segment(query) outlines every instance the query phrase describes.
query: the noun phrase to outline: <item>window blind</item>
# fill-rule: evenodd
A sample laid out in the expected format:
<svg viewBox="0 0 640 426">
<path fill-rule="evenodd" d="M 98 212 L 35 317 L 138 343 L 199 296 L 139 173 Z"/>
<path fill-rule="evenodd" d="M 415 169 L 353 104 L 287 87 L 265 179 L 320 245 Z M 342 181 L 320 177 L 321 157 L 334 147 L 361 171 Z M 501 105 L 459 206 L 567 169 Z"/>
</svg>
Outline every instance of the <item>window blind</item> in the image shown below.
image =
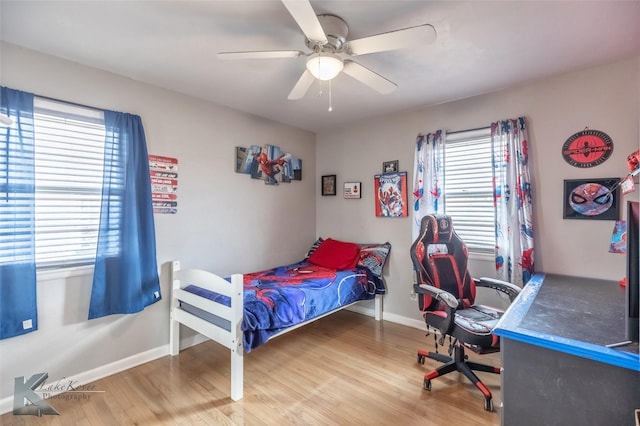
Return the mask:
<svg viewBox="0 0 640 426">
<path fill-rule="evenodd" d="M 98 110 L 36 97 L 34 104 L 36 198 L 36 261 L 38 268 L 91 264 L 95 259 L 101 200 L 105 134 L 103 112 Z"/>
<path fill-rule="evenodd" d="M 495 216 L 493 202 L 492 167 L 491 140 L 490 127 L 476 130 L 446 134 L 445 153 L 444 182 L 444 197 L 445 213 L 451 216 L 456 231 L 471 251 L 492 252 L 495 246 Z"/>
</svg>

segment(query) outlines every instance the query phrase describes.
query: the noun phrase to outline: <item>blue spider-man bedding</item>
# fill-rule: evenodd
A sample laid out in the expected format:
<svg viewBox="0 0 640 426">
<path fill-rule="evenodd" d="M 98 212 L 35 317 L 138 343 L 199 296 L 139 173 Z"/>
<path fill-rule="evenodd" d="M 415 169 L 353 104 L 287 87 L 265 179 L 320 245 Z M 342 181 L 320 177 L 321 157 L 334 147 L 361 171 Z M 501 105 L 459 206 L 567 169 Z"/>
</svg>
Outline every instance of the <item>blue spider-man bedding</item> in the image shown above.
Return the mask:
<svg viewBox="0 0 640 426">
<path fill-rule="evenodd" d="M 380 294 L 385 292 L 382 280 L 363 267 L 347 270 L 338 270 L 314 265 L 306 261 L 302 262 L 244 275 L 244 304 L 243 337 L 244 351 L 248 352 L 264 343 L 273 335 L 287 328 L 360 300 L 373 299 L 376 293 Z M 229 298 L 189 284 L 184 290 L 229 306 L 230 302 Z M 229 324 L 219 324 L 212 315 L 182 303 L 182 308 L 228 329 Z"/>
</svg>

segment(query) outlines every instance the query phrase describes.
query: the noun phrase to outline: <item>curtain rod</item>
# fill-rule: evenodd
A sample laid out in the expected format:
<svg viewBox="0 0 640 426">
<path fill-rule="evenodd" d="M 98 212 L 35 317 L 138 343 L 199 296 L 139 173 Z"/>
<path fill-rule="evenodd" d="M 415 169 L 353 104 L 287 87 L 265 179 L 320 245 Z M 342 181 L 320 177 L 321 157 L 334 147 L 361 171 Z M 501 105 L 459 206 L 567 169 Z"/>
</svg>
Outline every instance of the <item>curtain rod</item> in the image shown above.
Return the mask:
<svg viewBox="0 0 640 426">
<path fill-rule="evenodd" d="M 65 100 L 60 99 L 48 96 L 46 96 L 31 92 L 23 91 L 23 92 L 27 93 L 31 93 L 33 96 L 46 100 L 57 102 L 64 103 L 80 107 L 87 108 L 99 111 L 105 111 L 105 108 L 101 108 L 93 106 Z M 21 90 L 19 89 L 11 89 L 14 90 Z M 6 86 L 1 86 L 4 87 L 8 87 Z"/>
<path fill-rule="evenodd" d="M 459 133 L 476 131 L 483 130 L 490 128 L 492 126 L 482 126 L 484 127 L 480 127 L 471 129 L 462 130 L 447 132 L 447 135 L 455 134 Z"/>
<path fill-rule="evenodd" d="M 99 111 L 103 111 L 106 109 L 92 106 L 75 102 L 60 99 L 47 96 L 37 95 L 39 94 L 34 94 L 34 96 L 35 96 L 42 99 L 56 102 L 65 103 L 71 105 L 80 107 L 87 108 Z"/>
</svg>

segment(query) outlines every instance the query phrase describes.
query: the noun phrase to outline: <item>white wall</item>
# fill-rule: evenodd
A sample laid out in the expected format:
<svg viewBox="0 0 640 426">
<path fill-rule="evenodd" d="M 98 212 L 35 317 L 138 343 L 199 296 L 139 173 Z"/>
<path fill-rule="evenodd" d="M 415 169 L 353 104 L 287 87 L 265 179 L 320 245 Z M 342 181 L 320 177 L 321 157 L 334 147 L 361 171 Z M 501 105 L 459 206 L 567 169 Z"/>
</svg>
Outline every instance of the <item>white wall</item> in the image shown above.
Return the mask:
<svg viewBox="0 0 640 426">
<path fill-rule="evenodd" d="M 315 238 L 315 135 L 307 132 L 100 71 L 7 44 L 1 44 L 1 85 L 59 99 L 141 115 L 144 124 L 149 153 L 177 157 L 179 164 L 178 214 L 174 215 L 155 215 L 158 265 L 180 258 L 184 267 L 199 267 L 225 274 L 248 272 L 301 259 Z M 163 300 L 135 315 L 117 315 L 87 321 L 91 279 L 86 270 L 70 274 L 40 275 L 38 285 L 39 331 L 0 342 L 0 401 L 4 412 L 11 407 L 14 378 L 48 371 L 50 380 L 74 377 L 89 379 L 168 353 L 169 291 L 166 275 L 161 276 Z M 303 181 L 270 187 L 244 174 L 234 173 L 235 146 L 252 145 L 274 144 L 303 160 Z"/>
<path fill-rule="evenodd" d="M 624 276 L 624 255 L 607 253 L 613 227 L 612 221 L 562 219 L 563 179 L 623 177 L 627 172 L 626 155 L 639 148 L 640 57 L 634 57 L 623 61 L 563 75 L 515 88 L 391 116 L 377 118 L 322 132 L 317 135 L 317 153 L 318 175 L 337 174 L 339 188 L 343 181 L 363 181 L 362 200 L 346 200 L 341 197 L 317 197 L 317 235 L 354 241 L 392 242 L 392 249 L 385 276 L 389 292 L 384 301 L 384 317 L 406 323 L 421 324 L 415 301 L 409 298 L 412 281 L 412 269 L 409 253 L 411 242 L 411 218 L 376 218 L 374 212 L 373 175 L 381 172 L 382 162 L 398 159 L 400 171 L 408 171 L 410 181 L 413 171 L 414 144 L 417 134 L 443 129 L 454 131 L 482 127 L 501 119 L 524 116 L 528 119 L 534 197 L 535 231 L 535 259 L 537 271 L 618 280 Z M 593 168 L 581 169 L 570 166 L 561 158 L 561 148 L 566 139 L 586 127 L 606 132 L 614 141 L 614 152 L 606 162 Z M 482 261 L 476 259 L 471 262 L 471 273 L 478 276 L 491 274 L 493 260 Z M 637 191 L 622 201 L 639 198 Z"/>
</svg>

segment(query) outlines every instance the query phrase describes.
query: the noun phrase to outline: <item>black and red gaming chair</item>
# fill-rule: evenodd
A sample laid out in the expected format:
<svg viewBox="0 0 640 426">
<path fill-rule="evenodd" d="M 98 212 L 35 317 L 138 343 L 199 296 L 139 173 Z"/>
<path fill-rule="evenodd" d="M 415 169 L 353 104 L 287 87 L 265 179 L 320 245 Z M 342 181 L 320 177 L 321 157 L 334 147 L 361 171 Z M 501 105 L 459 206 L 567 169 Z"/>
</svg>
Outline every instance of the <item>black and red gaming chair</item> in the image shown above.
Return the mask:
<svg viewBox="0 0 640 426">
<path fill-rule="evenodd" d="M 423 314 L 428 328 L 435 328 L 442 336 L 436 342 L 436 353 L 418 349 L 418 362 L 423 364 L 426 357 L 445 363 L 436 369 L 424 375 L 424 389 L 431 391 L 431 380 L 453 371 L 460 371 L 483 393 L 485 401 L 485 410 L 493 411 L 492 394 L 476 375 L 473 370 L 500 374 L 500 368 L 469 361 L 464 348 L 468 348 L 479 354 L 484 354 L 499 351 L 499 337 L 491 333 L 503 313 L 503 310 L 481 305 L 475 305 L 476 286 L 492 288 L 506 294 L 512 302 L 519 292 L 519 287 L 509 283 L 489 278 L 473 279 L 467 269 L 468 251 L 466 246 L 453 229 L 451 217 L 444 215 L 427 215 L 421 221 L 421 227 L 418 237 L 411 247 L 410 252 L 416 275 L 415 291 L 418 295 L 419 307 Z M 446 336 L 450 336 L 452 344 L 449 348 L 449 356 L 438 353 L 438 344 L 442 346 Z"/>
</svg>

